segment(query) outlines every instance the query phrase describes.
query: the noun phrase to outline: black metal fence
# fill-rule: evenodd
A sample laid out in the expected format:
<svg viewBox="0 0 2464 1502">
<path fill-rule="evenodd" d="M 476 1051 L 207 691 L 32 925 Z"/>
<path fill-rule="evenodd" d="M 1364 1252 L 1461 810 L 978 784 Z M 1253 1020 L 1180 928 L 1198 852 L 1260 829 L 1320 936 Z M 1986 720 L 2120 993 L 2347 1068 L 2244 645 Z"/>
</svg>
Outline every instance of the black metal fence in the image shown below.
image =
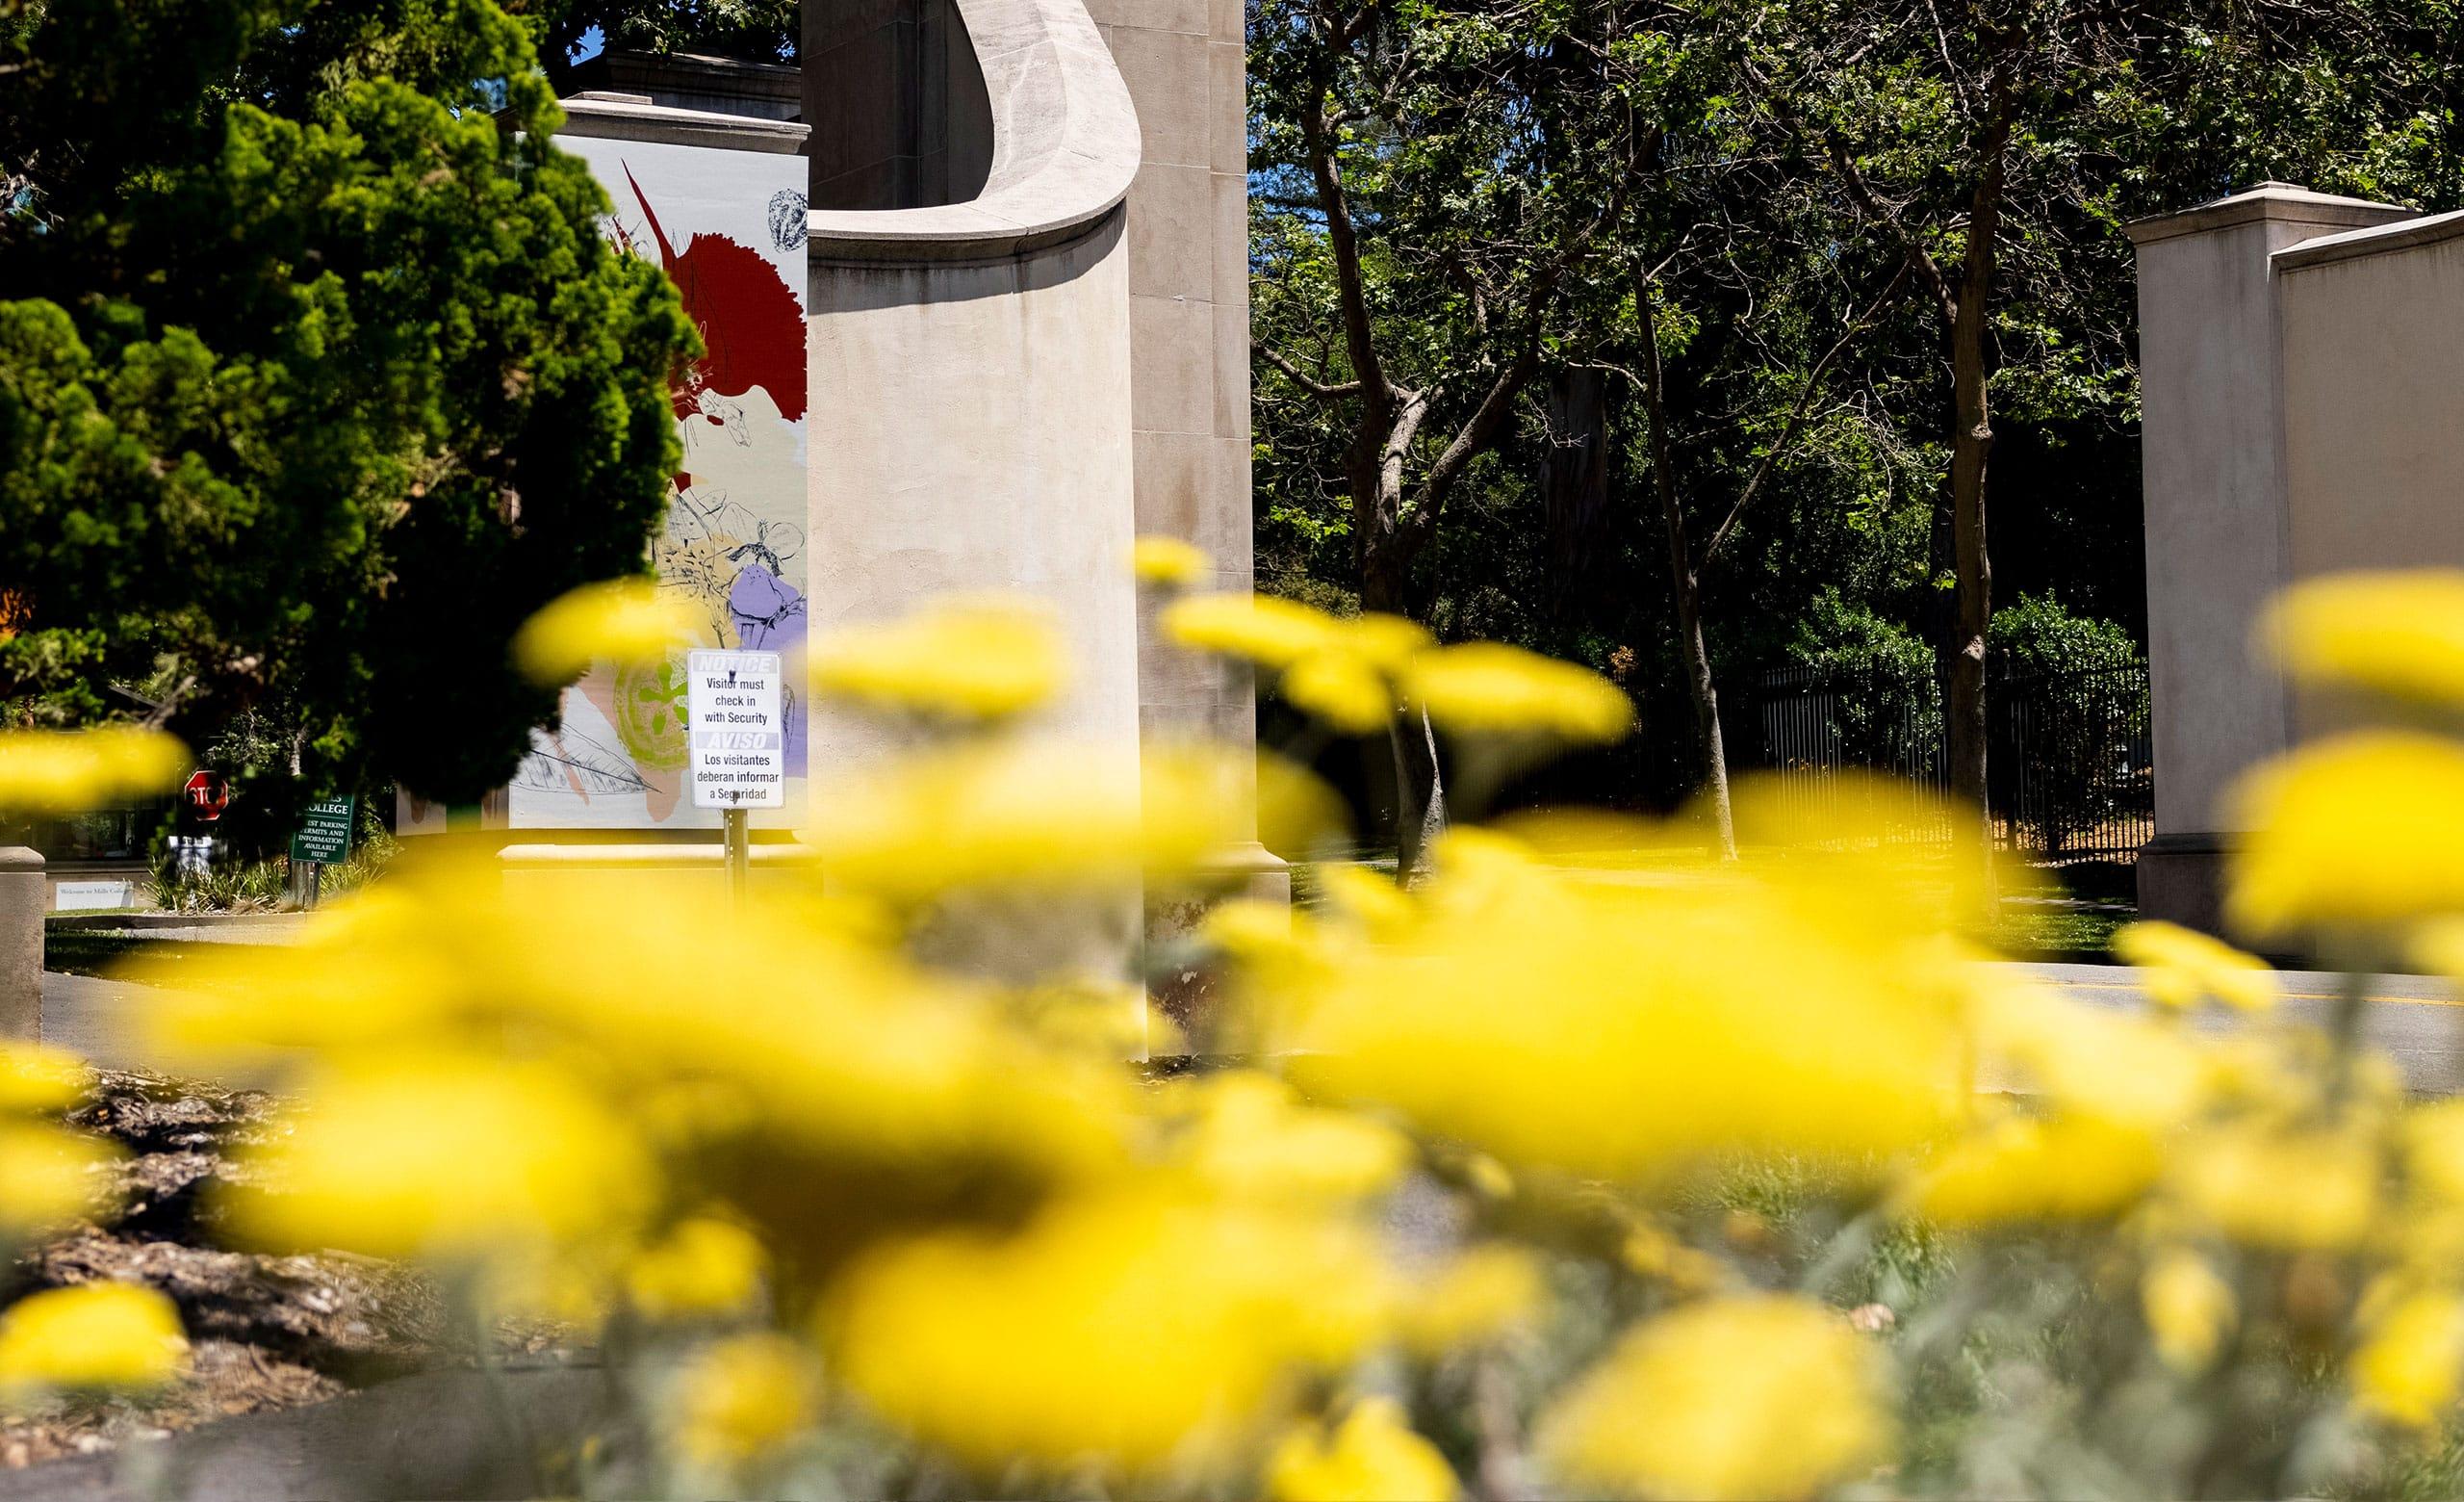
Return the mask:
<svg viewBox="0 0 2464 1502">
<path fill-rule="evenodd" d="M 2072 672 L 2024 675 L 1995 672 L 1988 686 L 1988 804 L 1998 842 L 2052 860 L 2130 858 L 2154 834 L 2147 670 L 2135 663 Z M 1798 668 L 1770 673 L 1758 682 L 1723 689 L 1723 725 L 1731 768 L 1777 774 L 1783 796 L 1811 814 L 1851 792 L 1832 773 L 1853 769 L 1877 770 L 1939 792 L 1947 790 L 1947 741 L 1940 684 L 1930 676 Z M 1905 832 L 1910 839 L 1949 838 L 1948 816 Z"/>
</svg>

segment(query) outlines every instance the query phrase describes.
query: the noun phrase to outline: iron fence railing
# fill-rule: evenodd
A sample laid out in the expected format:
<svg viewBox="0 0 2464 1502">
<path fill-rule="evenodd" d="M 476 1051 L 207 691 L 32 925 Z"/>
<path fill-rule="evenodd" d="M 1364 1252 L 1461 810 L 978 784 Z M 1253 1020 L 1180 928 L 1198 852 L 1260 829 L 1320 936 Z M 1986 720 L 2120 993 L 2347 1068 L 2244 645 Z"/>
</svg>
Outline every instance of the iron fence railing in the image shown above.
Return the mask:
<svg viewBox="0 0 2464 1502">
<path fill-rule="evenodd" d="M 2028 674 L 1995 672 L 1988 693 L 1988 805 L 1998 842 L 2050 859 L 2130 858 L 2153 834 L 2153 780 L 2146 669 L 2135 663 L 2070 672 Z M 1831 774 L 1853 769 L 1875 770 L 1939 793 L 1947 789 L 1947 742 L 1940 683 L 1929 675 L 1793 668 L 1723 689 L 1724 727 L 1731 768 L 1774 773 L 1788 812 L 1809 817 L 1846 812 L 1840 801 L 1864 795 L 1854 782 Z M 1947 814 L 1920 816 L 1900 835 L 1912 840 L 1948 839 L 1952 829 Z"/>
</svg>

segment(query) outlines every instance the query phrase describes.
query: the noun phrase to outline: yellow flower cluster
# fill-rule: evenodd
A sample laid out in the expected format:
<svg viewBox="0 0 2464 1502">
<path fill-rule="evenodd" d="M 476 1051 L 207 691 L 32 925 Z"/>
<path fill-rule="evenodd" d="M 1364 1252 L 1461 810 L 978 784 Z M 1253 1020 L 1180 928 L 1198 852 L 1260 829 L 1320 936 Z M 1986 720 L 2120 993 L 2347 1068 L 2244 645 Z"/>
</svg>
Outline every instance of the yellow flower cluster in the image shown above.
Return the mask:
<svg viewBox="0 0 2464 1502">
<path fill-rule="evenodd" d="M 130 798 L 156 795 L 176 786 L 189 761 L 186 748 L 170 735 L 127 726 L 70 732 L 0 731 L 0 816 L 38 816 L 64 815 Z"/>
<path fill-rule="evenodd" d="M 1292 704 L 1344 734 L 1364 735 L 1387 728 L 1400 704 L 1425 712 L 1436 724 L 1459 736 L 1582 744 L 1616 740 L 1631 729 L 1632 705 L 1623 691 L 1594 672 L 1493 642 L 1438 648 L 1424 628 L 1399 617 L 1373 612 L 1350 618 L 1337 617 L 1294 601 L 1263 596 L 1209 595 L 1182 599 L 1166 611 L 1163 625 L 1175 641 L 1194 650 L 1245 659 L 1278 675 L 1278 689 Z"/>
<path fill-rule="evenodd" d="M 140 1388 L 156 1385 L 175 1376 L 186 1359 L 187 1343 L 179 1315 L 167 1298 L 153 1289 L 121 1283 L 92 1283 L 38 1292 L 0 1311 L 0 1392 L 18 1397 L 30 1392 Z"/>
<path fill-rule="evenodd" d="M 693 636 L 693 626 L 683 609 L 649 580 L 628 578 L 580 586 L 559 598 L 526 622 L 511 643 L 512 661 L 529 680 L 546 687 L 571 682 L 588 669 L 595 660 L 624 664 L 656 662 L 684 648 Z"/>
<path fill-rule="evenodd" d="M 1928 816 L 1907 790 L 1858 782 L 1817 817 L 1750 780 L 1735 794 L 1752 859 L 1710 865 L 1676 821 L 1546 818 L 1450 830 L 1413 889 L 1340 864 L 1313 871 L 1311 907 L 1223 902 L 1168 960 L 1218 982 L 1248 1059 L 1163 1079 L 1136 1074 L 1138 904 L 1197 902 L 1212 856 L 1246 836 L 1250 788 L 1320 834 L 1341 823 L 1322 790 L 1203 752 L 1130 757 L 1030 738 L 1016 723 L 1059 690 L 1061 654 L 1040 617 L 966 604 L 839 638 L 816 655 L 816 686 L 919 734 L 913 752 L 834 787 L 804 831 L 820 874 L 781 873 L 738 905 L 708 876 L 588 872 L 513 882 L 485 853 L 429 844 L 286 946 L 230 946 L 157 966 L 156 1046 L 192 1067 L 276 1070 L 297 1104 L 218 1208 L 258 1242 L 426 1259 L 465 1286 L 643 1338 L 667 1363 L 651 1432 L 710 1488 L 809 1460 L 820 1425 L 888 1437 L 973 1489 L 1444 1498 L 1516 1484 L 1570 1494 L 1785 1497 L 1871 1485 L 1895 1449 L 1890 1319 L 1769 1289 L 1780 1239 L 1759 1212 L 1688 1210 L 1723 1175 L 1780 1173 L 1874 1235 L 1918 1222 L 1966 1237 L 2102 1237 L 2081 1280 L 2133 1334 L 2138 1382 L 2190 1388 L 2295 1330 L 2372 1425 L 2430 1428 L 2453 1408 L 2464 1364 L 2464 1107 L 2409 1105 L 2384 1061 L 2282 1015 L 2265 968 L 2209 938 L 2141 924 L 2118 941 L 2164 1005 L 2147 1016 L 2079 1005 L 1993 966 L 1956 937 L 1939 871 L 1899 841 Z M 2464 957 L 2464 753 L 2433 736 L 2378 734 L 2307 750 L 2252 784 L 2235 910 L 2269 933 L 2354 935 Z M 1328 725 L 1368 733 L 1410 706 L 1467 744 L 1607 740 L 1631 724 L 1624 693 L 1584 671 L 1493 646 L 1440 647 L 1411 623 L 1198 594 L 1165 608 L 1178 641 L 1254 661 Z M 92 1294 L 82 1346 L 48 1294 L 0 1313 L 0 1379 L 64 1388 L 159 1374 L 178 1330 L 121 1291 Z M 94 1157 L 51 1125 L 77 1077 L 53 1057 L 0 1057 L 0 1129 L 50 1147 L 0 1150 L 0 1213 L 56 1218 Z M 623 612 L 572 609 L 559 666 L 619 651 Z M 1150 543 L 1134 565 L 1151 585 L 1186 585 L 1204 560 Z M 1528 1382 L 1456 1424 L 1433 1402 Z M 1532 1356 L 1571 1319 L 1582 1349 Z"/>
<path fill-rule="evenodd" d="M 1049 610 L 1030 600 L 989 598 L 947 603 L 894 622 L 838 628 L 820 638 L 810 653 L 810 679 L 817 693 L 875 708 L 961 720 L 1000 721 L 1045 705 L 1063 691 L 1068 672 L 1063 632 Z"/>
</svg>

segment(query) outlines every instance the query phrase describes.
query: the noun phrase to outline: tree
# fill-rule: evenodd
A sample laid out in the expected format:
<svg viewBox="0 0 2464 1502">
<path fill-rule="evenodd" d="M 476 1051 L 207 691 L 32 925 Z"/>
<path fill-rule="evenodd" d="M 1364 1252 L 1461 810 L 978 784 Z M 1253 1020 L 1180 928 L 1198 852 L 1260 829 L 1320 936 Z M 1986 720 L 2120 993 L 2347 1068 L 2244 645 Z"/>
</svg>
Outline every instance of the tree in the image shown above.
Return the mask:
<svg viewBox="0 0 2464 1502">
<path fill-rule="evenodd" d="M 507 0 L 507 9 L 534 26 L 540 55 L 552 86 L 560 93 L 569 91 L 584 40 L 596 32 L 603 46 L 658 52 L 692 51 L 770 63 L 793 63 L 798 55 L 800 0 Z"/>
<path fill-rule="evenodd" d="M 666 375 L 694 346 L 673 289 L 652 265 L 618 254 L 597 227 L 606 200 L 581 165 L 550 143 L 556 117 L 523 27 L 489 0 L 138 0 L 118 6 L 15 4 L 0 27 L 0 140 L 8 194 L 0 228 L 0 596 L 16 602 L 13 634 L 0 643 L 0 690 L 19 721 L 91 719 L 147 698 L 146 716 L 203 745 L 229 715 L 265 702 L 297 707 L 303 777 L 325 788 L 388 777 L 436 798 L 471 802 L 508 776 L 556 698 L 510 671 L 504 644 L 523 617 L 576 583 L 641 570 L 678 453 Z"/>
</svg>

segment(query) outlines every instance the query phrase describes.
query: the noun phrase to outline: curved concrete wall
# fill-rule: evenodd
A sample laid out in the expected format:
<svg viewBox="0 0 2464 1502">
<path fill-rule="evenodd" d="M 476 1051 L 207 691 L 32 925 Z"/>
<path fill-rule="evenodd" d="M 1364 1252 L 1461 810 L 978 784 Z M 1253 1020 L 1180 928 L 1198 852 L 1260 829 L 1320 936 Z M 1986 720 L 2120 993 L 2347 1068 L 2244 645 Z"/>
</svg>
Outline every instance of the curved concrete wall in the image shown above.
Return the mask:
<svg viewBox="0 0 2464 1502">
<path fill-rule="evenodd" d="M 954 0 L 981 77 L 991 137 L 982 191 L 961 202 L 878 210 L 816 209 L 808 217 L 811 596 L 813 630 L 904 614 L 934 595 L 1005 589 L 1038 595 L 1055 608 L 1070 636 L 1078 677 L 1052 728 L 1110 749 L 1126 778 L 1138 775 L 1137 602 L 1125 560 L 1135 533 L 1129 270 L 1123 201 L 1140 164 L 1140 130 L 1125 88 L 1080 0 Z M 877 726 L 822 708 L 812 725 L 815 772 L 865 760 L 881 746 Z"/>
</svg>

